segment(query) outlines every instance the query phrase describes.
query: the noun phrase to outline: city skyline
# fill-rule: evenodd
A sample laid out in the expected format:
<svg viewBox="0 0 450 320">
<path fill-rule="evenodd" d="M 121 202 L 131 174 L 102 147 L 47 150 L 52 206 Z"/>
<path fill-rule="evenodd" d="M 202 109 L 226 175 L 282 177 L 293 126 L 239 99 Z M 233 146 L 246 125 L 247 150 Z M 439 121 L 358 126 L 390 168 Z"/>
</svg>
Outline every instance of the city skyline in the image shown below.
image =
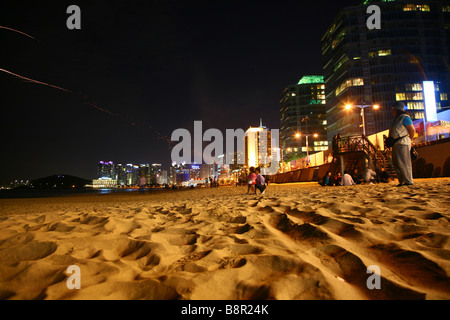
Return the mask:
<svg viewBox="0 0 450 320">
<path fill-rule="evenodd" d="M 119 162 L 145 163 L 149 161 L 170 165 L 170 151 L 167 139 L 173 130 L 184 127 L 190 130 L 194 120 L 202 120 L 206 128 L 246 128 L 262 118 L 269 128 L 280 128 L 279 96 L 285 85 L 297 81 L 301 74 L 321 74 L 320 38 L 333 18 L 343 6 L 358 5 L 361 1 L 319 1 L 308 3 L 288 0 L 282 4 L 274 2 L 230 2 L 225 5 L 219 3 L 163 1 L 148 3 L 133 1 L 125 3 L 111 2 L 106 5 L 78 2 L 81 12 L 81 30 L 69 30 L 66 26 L 68 3 L 45 4 L 32 2 L 8 3 L 0 14 L 2 25 L 31 35 L 34 39 L 4 29 L 0 30 L 0 40 L 8 49 L 2 56 L 0 68 L 22 76 L 69 90 L 72 94 L 52 87 L 26 82 L 4 72 L 0 73 L 0 81 L 5 94 L 2 101 L 5 108 L 1 123 L 3 141 L 0 165 L 10 169 L 0 172 L 0 181 L 5 182 L 19 178 L 33 179 L 60 173 L 88 178 L 95 175 L 95 163 L 102 159 L 114 159 Z"/>
</svg>

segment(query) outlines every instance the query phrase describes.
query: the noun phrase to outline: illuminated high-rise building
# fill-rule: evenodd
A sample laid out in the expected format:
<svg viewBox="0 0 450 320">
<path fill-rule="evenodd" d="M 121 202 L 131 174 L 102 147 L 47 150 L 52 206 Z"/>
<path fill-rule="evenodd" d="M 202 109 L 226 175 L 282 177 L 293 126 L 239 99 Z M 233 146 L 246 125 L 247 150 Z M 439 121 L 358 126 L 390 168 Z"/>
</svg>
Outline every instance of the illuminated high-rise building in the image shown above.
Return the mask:
<svg viewBox="0 0 450 320">
<path fill-rule="evenodd" d="M 98 163 L 97 170 L 97 178 L 104 178 L 115 179 L 115 166 L 113 161 L 101 161 Z"/>
<path fill-rule="evenodd" d="M 281 141 L 281 147 L 283 151 L 283 155 L 288 155 L 292 153 L 302 154 L 306 154 L 306 136 L 308 136 L 308 149 L 309 153 L 323 151 L 328 149 L 327 131 L 327 123 L 325 115 L 326 108 L 325 89 L 323 76 L 317 75 L 308 75 L 302 77 L 297 84 L 287 86 L 283 91 L 280 97 L 281 127 L 280 133 Z"/>
<path fill-rule="evenodd" d="M 126 168 L 123 164 L 117 164 L 116 166 L 115 175 L 116 173 L 115 179 L 117 180 L 117 184 L 120 186 L 124 186 L 127 185 Z"/>
<path fill-rule="evenodd" d="M 149 183 L 152 184 L 157 184 L 157 174 L 158 176 L 161 172 L 162 171 L 161 164 L 155 163 L 153 163 L 150 167 Z"/>
<path fill-rule="evenodd" d="M 265 168 L 270 166 L 271 162 L 281 162 L 281 157 L 279 145 L 279 142 L 277 146 L 272 146 L 272 132 L 267 127 L 262 125 L 262 121 L 261 119 L 259 127 L 251 127 L 245 132 L 244 149 L 245 166 L 248 168 L 253 167 L 261 167 L 261 173 L 266 175 Z"/>
<path fill-rule="evenodd" d="M 434 80 L 436 106 L 438 112 L 449 107 L 448 96 L 450 92 L 450 6 L 448 1 L 416 0 L 374 1 L 366 0 L 360 5 L 342 9 L 335 18 L 322 38 L 322 54 L 327 106 L 328 140 L 338 133 L 342 136 L 363 133 L 361 107 L 345 109 L 345 106 L 369 106 L 364 109 L 366 135 L 388 129 L 393 119 L 391 108 L 396 101 L 402 101 L 414 120 L 423 118 L 425 105 L 423 80 Z M 370 4 L 377 5 L 380 9 L 381 28 L 368 30 L 367 19 L 371 16 L 365 12 Z M 378 109 L 371 107 L 378 104 Z"/>
</svg>

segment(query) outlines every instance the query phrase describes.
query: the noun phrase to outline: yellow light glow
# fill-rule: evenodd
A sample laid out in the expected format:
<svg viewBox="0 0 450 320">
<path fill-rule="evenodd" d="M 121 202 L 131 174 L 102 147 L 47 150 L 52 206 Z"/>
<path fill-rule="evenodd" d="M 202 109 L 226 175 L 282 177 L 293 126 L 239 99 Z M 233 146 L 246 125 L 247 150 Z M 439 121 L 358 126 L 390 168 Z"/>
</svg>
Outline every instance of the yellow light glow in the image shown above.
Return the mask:
<svg viewBox="0 0 450 320">
<path fill-rule="evenodd" d="M 374 105 L 373 108 L 375 109 L 379 109 L 379 105 Z"/>
<path fill-rule="evenodd" d="M 297 138 L 301 137 L 300 136 L 300 133 L 296 133 L 295 136 Z"/>
<path fill-rule="evenodd" d="M 352 106 L 350 105 L 346 105 L 345 108 L 347 109 L 351 109 Z"/>
</svg>

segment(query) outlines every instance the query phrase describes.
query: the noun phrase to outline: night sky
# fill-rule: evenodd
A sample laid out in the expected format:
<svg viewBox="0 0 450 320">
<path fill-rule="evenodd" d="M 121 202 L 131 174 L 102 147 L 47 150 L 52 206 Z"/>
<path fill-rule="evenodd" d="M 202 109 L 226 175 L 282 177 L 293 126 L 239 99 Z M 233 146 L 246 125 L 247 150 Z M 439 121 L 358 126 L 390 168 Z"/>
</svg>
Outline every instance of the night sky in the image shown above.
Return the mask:
<svg viewBox="0 0 450 320">
<path fill-rule="evenodd" d="M 163 136 L 170 137 L 173 130 L 183 127 L 193 132 L 193 120 L 203 120 L 203 128 L 234 129 L 259 125 L 259 118 L 263 118 L 263 124 L 272 129 L 280 128 L 279 97 L 285 86 L 296 83 L 304 74 L 322 74 L 320 39 L 339 10 L 345 6 L 358 5 L 361 1 L 196 1 L 9 1 L 0 5 L 0 26 L 12 28 L 32 36 L 35 40 L 16 32 L 0 29 L 0 68 L 22 76 L 66 89 L 70 92 L 26 81 L 0 71 L 0 146 L 0 183 L 18 179 L 33 179 L 60 173 L 91 179 L 96 176 L 96 164 L 101 160 L 123 163 L 162 163 L 166 169 L 170 163 L 170 146 Z M 76 3 L 81 9 L 81 30 L 70 30 L 66 27 L 67 7 Z"/>
</svg>

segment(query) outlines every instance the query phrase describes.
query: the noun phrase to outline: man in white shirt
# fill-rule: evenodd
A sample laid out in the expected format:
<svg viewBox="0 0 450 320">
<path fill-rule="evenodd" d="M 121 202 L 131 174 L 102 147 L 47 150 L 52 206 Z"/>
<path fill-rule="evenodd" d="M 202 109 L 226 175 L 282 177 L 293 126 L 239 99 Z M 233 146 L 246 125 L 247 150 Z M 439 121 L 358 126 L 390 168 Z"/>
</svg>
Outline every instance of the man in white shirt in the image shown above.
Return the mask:
<svg viewBox="0 0 450 320">
<path fill-rule="evenodd" d="M 356 184 L 351 176 L 351 175 L 348 174 L 346 170 L 341 180 L 341 186 L 349 186 L 354 185 Z"/>
</svg>

